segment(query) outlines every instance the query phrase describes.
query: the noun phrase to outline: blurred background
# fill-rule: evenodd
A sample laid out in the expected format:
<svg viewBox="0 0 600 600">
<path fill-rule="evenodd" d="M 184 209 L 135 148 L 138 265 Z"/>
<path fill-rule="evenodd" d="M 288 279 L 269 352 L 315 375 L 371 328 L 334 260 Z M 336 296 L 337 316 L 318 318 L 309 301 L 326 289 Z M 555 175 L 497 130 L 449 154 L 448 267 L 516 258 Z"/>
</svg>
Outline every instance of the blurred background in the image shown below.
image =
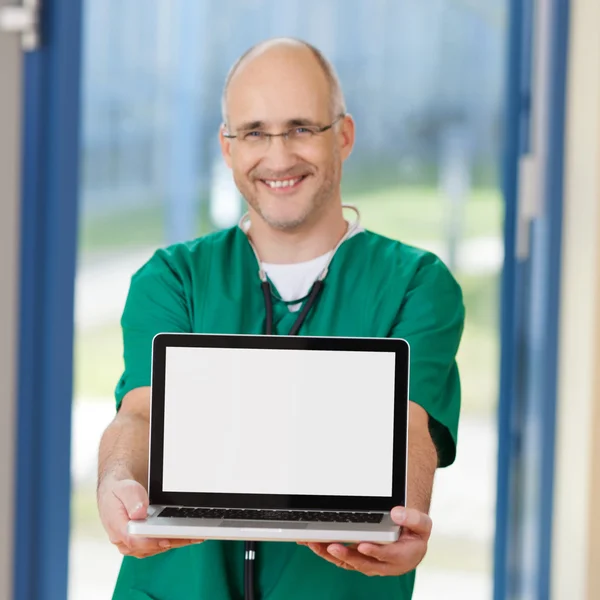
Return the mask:
<svg viewBox="0 0 600 600">
<path fill-rule="evenodd" d="M 119 564 L 119 555 L 106 541 L 95 507 L 96 452 L 100 435 L 115 413 L 113 391 L 123 366 L 119 320 L 132 273 L 160 246 L 236 224 L 244 206 L 219 152 L 220 96 L 228 69 L 243 52 L 258 41 L 272 36 L 296 36 L 321 48 L 338 70 L 349 110 L 357 122 L 357 146 L 345 167 L 343 200 L 360 208 L 364 224 L 378 233 L 435 251 L 449 264 L 463 288 L 468 318 L 459 358 L 464 392 L 457 464 L 437 476 L 432 512 L 436 527 L 415 598 L 448 597 L 449 586 L 457 598 L 485 598 L 491 596 L 495 490 L 499 343 L 499 278 L 503 255 L 503 199 L 500 191 L 501 143 L 507 34 L 507 4 L 505 0 L 328 0 L 247 0 L 201 1 L 85 0 L 84 11 L 80 216 L 76 297 L 75 380 L 73 412 L 73 501 L 71 543 L 70 599 L 108 598 Z"/>
<path fill-rule="evenodd" d="M 373 0 L 43 0 L 0 0 L 0 352 L 0 561 L 0 600 L 99 600 L 111 597 L 121 558 L 99 523 L 95 498 L 98 440 L 115 413 L 114 390 L 123 368 L 120 318 L 132 274 L 160 247 L 234 225 L 245 208 L 220 155 L 218 137 L 222 85 L 232 63 L 254 43 L 273 36 L 298 36 L 321 49 L 338 71 L 357 130 L 356 148 L 344 168 L 343 201 L 359 208 L 366 228 L 439 254 L 462 286 L 468 314 L 458 358 L 463 391 L 456 464 L 436 474 L 431 514 L 435 525 L 428 553 L 418 572 L 414 600 L 595 600 L 600 597 L 600 522 L 595 511 L 600 499 L 600 379 L 596 374 L 600 353 L 600 5 L 598 0 Z"/>
</svg>

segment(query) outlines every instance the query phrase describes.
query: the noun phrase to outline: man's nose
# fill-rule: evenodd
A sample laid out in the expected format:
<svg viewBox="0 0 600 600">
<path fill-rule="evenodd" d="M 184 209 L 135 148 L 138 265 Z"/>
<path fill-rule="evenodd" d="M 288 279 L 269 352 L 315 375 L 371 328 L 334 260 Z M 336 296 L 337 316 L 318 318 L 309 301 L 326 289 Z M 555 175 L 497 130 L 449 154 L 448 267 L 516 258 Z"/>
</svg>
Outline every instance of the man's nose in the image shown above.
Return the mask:
<svg viewBox="0 0 600 600">
<path fill-rule="evenodd" d="M 273 172 L 282 172 L 297 164 L 297 158 L 295 154 L 291 149 L 290 141 L 283 136 L 274 136 L 268 140 L 262 163 Z"/>
</svg>

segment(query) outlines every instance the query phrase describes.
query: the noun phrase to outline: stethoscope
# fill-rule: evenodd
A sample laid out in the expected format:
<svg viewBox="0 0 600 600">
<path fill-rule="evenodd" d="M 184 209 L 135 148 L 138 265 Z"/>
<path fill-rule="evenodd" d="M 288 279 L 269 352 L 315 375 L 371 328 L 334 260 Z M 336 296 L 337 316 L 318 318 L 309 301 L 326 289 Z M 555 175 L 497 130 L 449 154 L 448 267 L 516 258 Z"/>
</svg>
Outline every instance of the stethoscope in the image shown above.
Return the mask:
<svg viewBox="0 0 600 600">
<path fill-rule="evenodd" d="M 298 301 L 304 303 L 288 335 L 297 335 L 301 327 L 305 321 L 311 309 L 315 304 L 322 290 L 331 263 L 337 251 L 343 243 L 353 236 L 361 227 L 359 210 L 351 205 L 342 205 L 344 209 L 349 209 L 355 212 L 357 218 L 349 226 L 345 234 L 334 248 L 323 269 L 313 283 L 307 295 Z M 249 236 L 248 240 L 256 258 L 259 268 L 258 273 L 262 288 L 266 314 L 265 335 L 273 335 L 273 321 L 272 288 L 257 251 Z M 246 540 L 244 552 L 244 600 L 254 600 L 254 579 L 256 552 L 256 542 Z M 249 223 L 249 214 L 245 213 L 239 221 L 239 228 L 246 233 Z"/>
<path fill-rule="evenodd" d="M 315 303 L 324 285 L 324 281 L 326 277 L 331 263 L 339 247 L 357 232 L 361 227 L 359 210 L 354 205 L 343 205 L 344 208 L 352 210 L 356 215 L 356 219 L 349 226 L 345 234 L 341 239 L 333 250 L 324 267 L 312 285 L 307 295 L 304 299 L 297 300 L 300 302 L 304 302 L 301 310 L 288 335 L 297 335 L 308 314 Z M 255 246 L 248 236 L 248 241 L 255 255 L 259 268 L 258 274 L 262 288 L 266 313 L 266 318 L 265 335 L 273 335 L 273 321 L 272 288 Z M 242 231 L 246 232 L 249 221 L 249 214 L 247 213 L 240 218 L 239 226 Z"/>
</svg>

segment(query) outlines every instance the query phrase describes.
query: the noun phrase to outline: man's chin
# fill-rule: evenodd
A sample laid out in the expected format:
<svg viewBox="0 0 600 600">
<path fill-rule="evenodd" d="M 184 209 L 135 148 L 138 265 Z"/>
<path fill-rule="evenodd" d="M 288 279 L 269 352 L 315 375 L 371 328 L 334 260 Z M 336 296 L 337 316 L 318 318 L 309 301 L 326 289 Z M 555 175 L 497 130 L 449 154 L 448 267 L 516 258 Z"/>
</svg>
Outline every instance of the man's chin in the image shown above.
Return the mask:
<svg viewBox="0 0 600 600">
<path fill-rule="evenodd" d="M 293 231 L 303 226 L 310 216 L 311 211 L 297 206 L 292 206 L 290 202 L 284 206 L 284 202 L 278 206 L 271 206 L 263 204 L 254 208 L 264 222 L 274 229 L 281 231 Z"/>
<path fill-rule="evenodd" d="M 285 216 L 287 217 L 279 216 L 275 216 L 263 215 L 263 220 L 273 229 L 284 232 L 292 232 L 301 228 L 306 222 L 306 216 L 297 217 Z"/>
</svg>

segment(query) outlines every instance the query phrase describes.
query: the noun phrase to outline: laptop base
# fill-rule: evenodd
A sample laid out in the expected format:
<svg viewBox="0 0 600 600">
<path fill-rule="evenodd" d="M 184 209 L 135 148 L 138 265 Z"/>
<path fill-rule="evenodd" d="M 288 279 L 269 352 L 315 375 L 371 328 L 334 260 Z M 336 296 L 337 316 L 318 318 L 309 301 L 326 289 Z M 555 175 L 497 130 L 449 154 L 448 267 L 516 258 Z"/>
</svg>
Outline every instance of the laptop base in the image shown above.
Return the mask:
<svg viewBox="0 0 600 600">
<path fill-rule="evenodd" d="M 198 539 L 264 541 L 325 542 L 357 543 L 364 542 L 387 544 L 397 541 L 401 528 L 392 521 L 389 513 L 384 513 L 379 523 L 342 523 L 303 521 L 265 521 L 261 520 L 186 518 L 171 517 L 161 518 L 159 514 L 165 506 L 150 506 L 148 519 L 130 521 L 128 525 L 129 534 L 135 536 L 169 539 Z"/>
</svg>

